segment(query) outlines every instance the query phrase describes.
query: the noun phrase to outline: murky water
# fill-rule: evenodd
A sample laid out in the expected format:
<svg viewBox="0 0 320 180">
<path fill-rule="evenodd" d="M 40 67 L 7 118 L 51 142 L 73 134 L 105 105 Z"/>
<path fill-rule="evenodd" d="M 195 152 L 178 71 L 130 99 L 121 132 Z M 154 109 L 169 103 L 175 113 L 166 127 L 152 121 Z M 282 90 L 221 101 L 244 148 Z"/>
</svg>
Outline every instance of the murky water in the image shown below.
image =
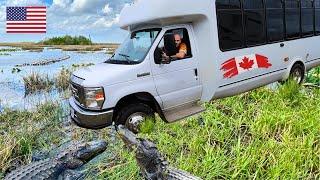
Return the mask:
<svg viewBox="0 0 320 180">
<path fill-rule="evenodd" d="M 64 94 L 56 90 L 53 90 L 49 92 L 40 92 L 30 95 L 25 96 L 25 90 L 23 82 L 23 77 L 33 72 L 37 72 L 42 74 L 49 75 L 49 77 L 54 77 L 64 67 L 68 68 L 72 66 L 72 64 L 93 63 L 97 64 L 103 62 L 108 59 L 108 55 L 103 52 L 105 51 L 83 53 L 75 52 L 63 51 L 59 49 L 53 49 L 45 48 L 43 52 L 33 52 L 27 51 L 7 52 L 11 55 L 9 56 L 0 55 L 0 112 L 3 108 L 20 109 L 32 109 L 38 105 L 47 101 L 65 101 Z M 43 66 L 38 66 L 18 67 L 22 71 L 18 73 L 12 71 L 16 64 L 17 65 L 26 63 L 30 63 L 40 61 L 47 59 L 55 59 L 60 58 L 70 56 L 70 59 L 52 64 Z M 0 49 L 9 48 L 11 47 L 0 47 Z"/>
</svg>

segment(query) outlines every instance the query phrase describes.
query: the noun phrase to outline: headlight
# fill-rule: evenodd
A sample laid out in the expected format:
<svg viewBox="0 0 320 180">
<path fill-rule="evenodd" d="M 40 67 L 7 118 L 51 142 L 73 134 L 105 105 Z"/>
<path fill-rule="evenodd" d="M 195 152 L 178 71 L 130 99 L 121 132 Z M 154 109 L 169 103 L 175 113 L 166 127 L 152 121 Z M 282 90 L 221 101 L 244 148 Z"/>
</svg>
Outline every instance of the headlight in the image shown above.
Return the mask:
<svg viewBox="0 0 320 180">
<path fill-rule="evenodd" d="M 104 93 L 103 88 L 84 88 L 84 104 L 86 108 L 98 110 L 102 108 L 105 98 L 105 97 Z"/>
</svg>

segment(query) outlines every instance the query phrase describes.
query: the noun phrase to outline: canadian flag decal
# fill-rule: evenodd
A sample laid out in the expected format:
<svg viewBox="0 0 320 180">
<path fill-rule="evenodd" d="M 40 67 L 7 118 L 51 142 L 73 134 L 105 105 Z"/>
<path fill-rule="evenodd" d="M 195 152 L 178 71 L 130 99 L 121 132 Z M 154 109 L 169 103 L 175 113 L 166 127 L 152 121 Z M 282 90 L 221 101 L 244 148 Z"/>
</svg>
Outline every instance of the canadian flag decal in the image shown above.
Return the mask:
<svg viewBox="0 0 320 180">
<path fill-rule="evenodd" d="M 261 55 L 255 54 L 251 55 L 247 55 L 233 58 L 228 60 L 222 64 L 222 66 L 221 70 L 225 71 L 224 72 L 224 78 L 231 78 L 240 74 L 256 69 L 261 68 L 265 68 L 267 69 L 271 67 L 272 65 L 267 57 Z"/>
</svg>

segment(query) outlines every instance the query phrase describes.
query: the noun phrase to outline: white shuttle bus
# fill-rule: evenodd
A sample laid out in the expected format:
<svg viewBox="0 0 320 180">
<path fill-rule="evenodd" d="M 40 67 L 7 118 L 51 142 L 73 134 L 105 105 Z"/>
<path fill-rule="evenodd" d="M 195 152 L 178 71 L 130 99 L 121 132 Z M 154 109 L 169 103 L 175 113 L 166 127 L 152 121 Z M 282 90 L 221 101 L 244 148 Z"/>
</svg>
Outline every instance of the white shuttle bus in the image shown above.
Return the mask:
<svg viewBox="0 0 320 180">
<path fill-rule="evenodd" d="M 291 77 L 299 83 L 303 81 L 306 71 L 320 64 L 320 0 L 152 0 L 139 0 L 121 10 L 120 23 L 121 28 L 127 30 L 130 34 L 111 58 L 103 63 L 74 72 L 71 78 L 71 84 L 73 95 L 70 99 L 71 111 L 71 118 L 81 127 L 97 129 L 109 126 L 113 123 L 127 125 L 132 131 L 138 131 L 140 123 L 147 117 L 153 117 L 156 112 L 165 122 L 173 122 L 198 113 L 204 110 L 200 103 L 238 94 L 278 81 L 284 81 Z"/>
</svg>

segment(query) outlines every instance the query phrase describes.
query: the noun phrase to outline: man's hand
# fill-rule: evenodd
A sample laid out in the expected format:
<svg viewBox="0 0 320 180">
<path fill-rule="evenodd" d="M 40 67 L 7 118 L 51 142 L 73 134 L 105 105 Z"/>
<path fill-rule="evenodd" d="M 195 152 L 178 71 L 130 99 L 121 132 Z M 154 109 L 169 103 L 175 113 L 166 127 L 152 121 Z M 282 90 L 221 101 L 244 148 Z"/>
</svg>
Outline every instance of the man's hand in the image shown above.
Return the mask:
<svg viewBox="0 0 320 180">
<path fill-rule="evenodd" d="M 162 57 L 162 61 L 164 64 L 168 64 L 170 61 L 170 57 L 166 55 L 167 54 L 163 52 Z"/>
</svg>

